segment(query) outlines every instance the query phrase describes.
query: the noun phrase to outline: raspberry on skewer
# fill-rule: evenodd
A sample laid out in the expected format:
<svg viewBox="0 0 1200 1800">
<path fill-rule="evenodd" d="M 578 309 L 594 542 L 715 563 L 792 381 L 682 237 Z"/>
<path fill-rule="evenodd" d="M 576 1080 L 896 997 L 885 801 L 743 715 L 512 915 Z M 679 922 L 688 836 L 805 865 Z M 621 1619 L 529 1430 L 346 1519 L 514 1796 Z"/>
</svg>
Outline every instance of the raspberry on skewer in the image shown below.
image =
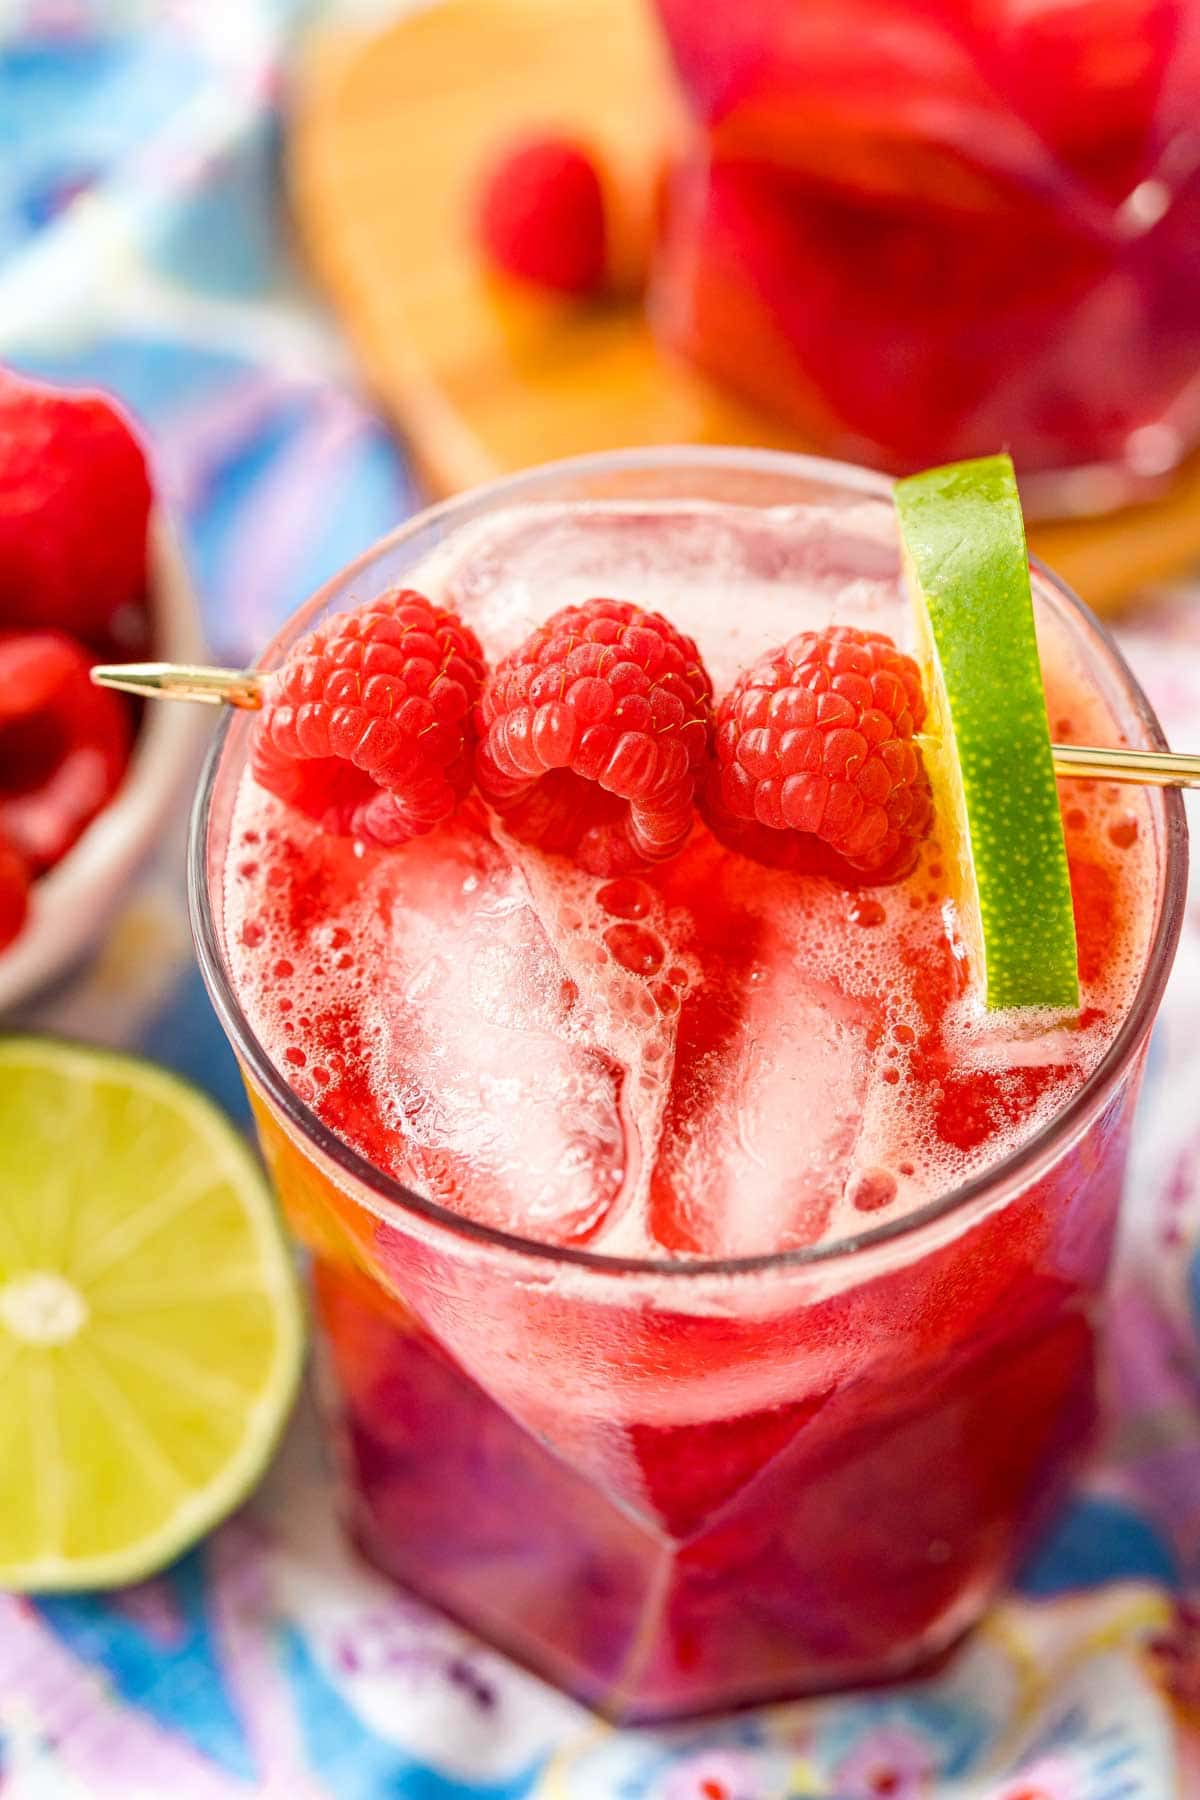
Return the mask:
<svg viewBox="0 0 1200 1800">
<path fill-rule="evenodd" d="M 473 711 L 483 675 L 483 656 L 474 633 L 455 616 L 411 589 L 392 589 L 359 608 L 333 616 L 295 646 L 282 670 L 267 679 L 252 747 L 252 771 L 260 784 L 331 831 L 395 846 L 428 832 L 447 820 L 472 783 Z"/>
<path fill-rule="evenodd" d="M 804 632 L 760 658 L 738 678 L 717 709 L 716 764 L 701 802 L 713 834 L 745 854 L 770 865 L 829 875 L 852 886 L 897 881 L 910 871 L 934 818 L 930 788 L 915 735 L 924 721 L 925 707 L 917 664 L 884 635 L 847 626 Z"/>
<path fill-rule="evenodd" d="M 620 600 L 599 598 L 557 611 L 487 677 L 478 708 L 479 739 L 476 768 L 480 791 L 517 839 L 569 855 L 594 874 L 616 875 L 660 861 L 677 852 L 689 833 L 711 734 L 711 684 L 694 643 L 662 617 Z"/>
</svg>

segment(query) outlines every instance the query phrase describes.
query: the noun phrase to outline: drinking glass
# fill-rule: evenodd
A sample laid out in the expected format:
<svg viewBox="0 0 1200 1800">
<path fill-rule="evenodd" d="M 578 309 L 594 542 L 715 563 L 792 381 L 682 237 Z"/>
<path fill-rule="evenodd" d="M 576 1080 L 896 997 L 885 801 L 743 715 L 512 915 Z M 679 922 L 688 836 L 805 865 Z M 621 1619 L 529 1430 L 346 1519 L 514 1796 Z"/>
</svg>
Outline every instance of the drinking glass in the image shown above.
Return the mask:
<svg viewBox="0 0 1200 1800">
<path fill-rule="evenodd" d="M 1160 792 L 1152 806 L 1153 925 L 1137 996 L 1106 1057 L 1059 1110 L 1012 1154 L 906 1217 L 799 1250 L 720 1261 L 624 1258 L 536 1241 L 463 1218 L 362 1159 L 306 1106 L 258 1042 L 233 973 L 224 917 L 233 799 L 246 766 L 250 716 L 231 713 L 215 742 L 195 812 L 190 861 L 194 927 L 205 980 L 243 1069 L 265 1155 L 291 1223 L 310 1256 L 326 1400 L 349 1530 L 378 1567 L 589 1704 L 621 1719 L 660 1719 L 883 1678 L 922 1664 L 975 1621 L 1057 1501 L 1091 1438 L 1104 1288 L 1143 1055 L 1179 932 L 1187 860 L 1180 797 Z M 837 555 L 899 580 L 894 535 L 867 541 L 848 522 L 891 502 L 881 477 L 827 462 L 757 451 L 630 452 L 561 463 L 452 500 L 407 523 L 315 594 L 263 652 L 269 670 L 325 615 L 415 576 L 434 547 L 515 502 L 720 500 L 758 512 L 821 506 L 832 520 Z M 1067 621 L 1088 679 L 1102 689 L 1130 743 L 1161 746 L 1161 733 L 1143 694 L 1100 624 L 1051 574 L 1035 568 L 1036 605 Z"/>
</svg>

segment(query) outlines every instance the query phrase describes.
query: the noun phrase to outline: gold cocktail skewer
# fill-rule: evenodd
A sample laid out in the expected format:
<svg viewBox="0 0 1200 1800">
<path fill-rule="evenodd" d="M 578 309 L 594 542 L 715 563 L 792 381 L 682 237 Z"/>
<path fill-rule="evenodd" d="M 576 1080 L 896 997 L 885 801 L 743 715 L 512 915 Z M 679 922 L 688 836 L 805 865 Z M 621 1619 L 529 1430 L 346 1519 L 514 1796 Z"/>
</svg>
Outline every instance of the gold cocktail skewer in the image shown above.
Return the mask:
<svg viewBox="0 0 1200 1800">
<path fill-rule="evenodd" d="M 142 696 L 222 704 L 253 711 L 262 705 L 263 678 L 253 671 L 161 663 L 98 665 L 91 670 L 93 681 L 99 685 Z M 1061 777 L 1091 778 L 1120 783 L 1180 788 L 1200 787 L 1200 755 L 1163 751 L 1070 745 L 1052 745 L 1055 773 Z"/>
<path fill-rule="evenodd" d="M 246 710 L 258 710 L 262 705 L 263 682 L 258 673 L 213 667 L 155 662 L 96 666 L 91 669 L 91 680 L 97 685 L 140 696 L 227 705 Z"/>
<path fill-rule="evenodd" d="M 1055 774 L 1059 776 L 1092 778 L 1121 783 L 1176 788 L 1200 787 L 1200 755 L 1177 752 L 1053 744 L 1052 751 Z"/>
</svg>

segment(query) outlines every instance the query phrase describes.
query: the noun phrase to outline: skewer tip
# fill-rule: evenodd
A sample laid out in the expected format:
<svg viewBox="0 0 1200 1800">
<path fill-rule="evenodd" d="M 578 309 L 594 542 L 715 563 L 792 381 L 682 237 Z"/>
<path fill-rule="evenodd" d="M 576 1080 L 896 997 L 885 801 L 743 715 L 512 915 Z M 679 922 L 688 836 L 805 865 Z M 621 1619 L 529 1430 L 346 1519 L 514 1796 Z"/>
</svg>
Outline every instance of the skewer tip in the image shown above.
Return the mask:
<svg viewBox="0 0 1200 1800">
<path fill-rule="evenodd" d="M 224 704 L 244 709 L 258 709 L 262 702 L 262 685 L 260 676 L 250 671 L 147 662 L 111 665 L 94 665 L 90 678 L 98 686 L 142 697 L 187 700 L 211 704 Z"/>
</svg>

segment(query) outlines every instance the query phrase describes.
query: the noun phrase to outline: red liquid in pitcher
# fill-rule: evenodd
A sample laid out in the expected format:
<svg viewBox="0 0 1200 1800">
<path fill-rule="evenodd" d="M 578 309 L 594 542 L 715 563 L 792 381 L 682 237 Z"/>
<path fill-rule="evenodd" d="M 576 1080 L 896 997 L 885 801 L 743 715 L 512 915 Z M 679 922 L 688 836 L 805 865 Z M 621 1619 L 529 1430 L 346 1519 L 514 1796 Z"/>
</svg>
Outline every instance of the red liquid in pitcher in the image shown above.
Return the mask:
<svg viewBox="0 0 1200 1800">
<path fill-rule="evenodd" d="M 1161 475 L 1200 433 L 1200 5 L 1197 0 L 987 0 L 894 7 L 886 0 L 658 0 L 658 8 L 693 120 L 693 136 L 673 182 L 656 272 L 653 311 L 664 339 L 798 429 L 809 445 L 876 466 L 906 470 L 1009 446 L 1021 474 L 1106 464 L 1133 477 Z"/>
<path fill-rule="evenodd" d="M 686 1265 L 839 1244 L 910 1215 L 996 1165 L 1066 1106 L 1113 1041 L 1139 981 L 1155 903 L 1157 813 L 1142 793 L 1075 783 L 1063 793 L 1080 942 L 1083 1012 L 1068 1025 L 981 1013 L 935 839 L 906 883 L 860 892 L 758 867 L 697 829 L 679 857 L 643 876 L 607 882 L 507 839 L 474 802 L 445 830 L 395 852 L 323 836 L 245 778 L 237 801 L 227 868 L 226 929 L 237 988 L 255 1031 L 300 1098 L 363 1158 L 466 1221 L 548 1245 L 662 1263 L 660 1271 L 595 1271 L 464 1240 L 353 1193 L 264 1107 L 259 1122 L 286 1205 L 316 1254 L 316 1293 L 329 1344 L 353 1528 L 373 1560 L 584 1698 L 625 1716 L 662 1716 L 873 1678 L 937 1651 L 971 1621 L 1059 1490 L 1092 1426 L 1095 1311 L 1110 1248 L 1137 1066 L 1088 1130 L 989 1210 L 811 1268 L 686 1274 Z M 473 623 L 490 657 L 501 655 L 557 606 L 603 591 L 659 608 L 696 639 L 719 692 L 755 652 L 830 618 L 905 635 L 890 514 L 876 502 L 824 512 L 693 506 L 514 509 L 458 537 L 416 579 Z M 1045 608 L 1038 621 L 1055 735 L 1116 742 L 1120 730 L 1072 627 Z"/>
</svg>

